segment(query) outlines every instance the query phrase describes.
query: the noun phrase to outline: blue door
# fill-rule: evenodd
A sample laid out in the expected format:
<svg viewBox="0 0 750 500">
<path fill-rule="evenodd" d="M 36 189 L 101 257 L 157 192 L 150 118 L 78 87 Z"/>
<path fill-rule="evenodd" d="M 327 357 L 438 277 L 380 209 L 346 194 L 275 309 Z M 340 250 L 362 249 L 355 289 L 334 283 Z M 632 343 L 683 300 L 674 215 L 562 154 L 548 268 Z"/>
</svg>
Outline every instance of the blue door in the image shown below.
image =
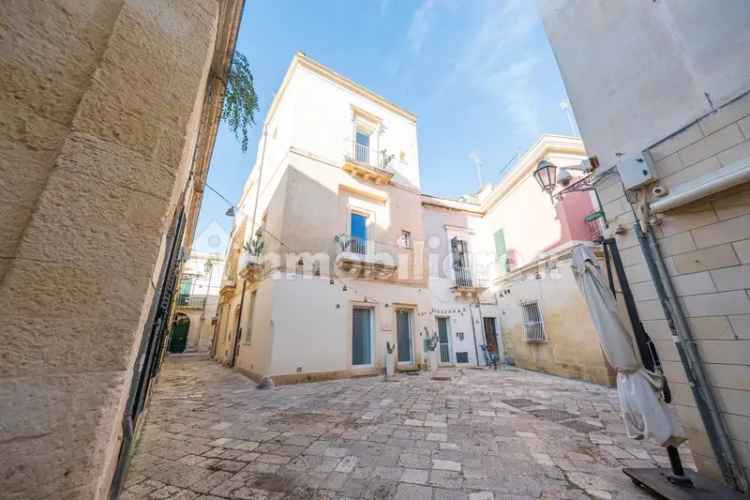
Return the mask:
<svg viewBox="0 0 750 500">
<path fill-rule="evenodd" d="M 362 254 L 366 254 L 367 230 L 367 217 L 361 214 L 355 213 L 351 213 L 351 251 L 357 253 Z"/>
</svg>

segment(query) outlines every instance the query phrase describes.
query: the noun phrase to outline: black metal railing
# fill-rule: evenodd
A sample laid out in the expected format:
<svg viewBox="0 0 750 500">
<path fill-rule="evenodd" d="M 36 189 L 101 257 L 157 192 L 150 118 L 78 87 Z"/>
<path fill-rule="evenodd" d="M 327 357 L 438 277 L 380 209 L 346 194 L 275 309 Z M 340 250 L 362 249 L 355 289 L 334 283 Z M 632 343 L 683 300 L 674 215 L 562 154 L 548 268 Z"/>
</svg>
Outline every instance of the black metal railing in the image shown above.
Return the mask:
<svg viewBox="0 0 750 500">
<path fill-rule="evenodd" d="M 340 242 L 341 244 L 342 251 L 349 252 L 361 255 L 368 255 L 368 242 L 366 239 L 350 236 L 344 239 Z"/>
<path fill-rule="evenodd" d="M 467 269 L 458 267 L 454 269 L 455 281 L 457 288 L 472 288 L 474 285 L 474 281 L 471 272 Z"/>
<path fill-rule="evenodd" d="M 206 300 L 206 296 L 202 295 L 180 294 L 177 298 L 177 306 L 189 308 L 203 308 L 205 304 Z"/>
<path fill-rule="evenodd" d="M 369 146 L 358 143 L 355 142 L 354 147 L 354 156 L 356 161 L 364 163 L 369 164 Z"/>
</svg>

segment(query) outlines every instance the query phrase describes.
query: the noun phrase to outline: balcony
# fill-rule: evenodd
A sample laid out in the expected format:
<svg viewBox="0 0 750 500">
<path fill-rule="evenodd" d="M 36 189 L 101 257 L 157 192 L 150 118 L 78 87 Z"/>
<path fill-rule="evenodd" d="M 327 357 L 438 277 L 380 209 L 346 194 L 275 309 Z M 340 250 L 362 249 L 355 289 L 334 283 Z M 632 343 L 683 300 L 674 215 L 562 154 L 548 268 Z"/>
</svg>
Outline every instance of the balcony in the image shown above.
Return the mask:
<svg viewBox="0 0 750 500">
<path fill-rule="evenodd" d="M 205 305 L 206 301 L 206 295 L 179 294 L 177 297 L 176 306 L 183 309 L 203 309 Z"/>
<path fill-rule="evenodd" d="M 389 183 L 395 173 L 388 166 L 390 162 L 385 162 L 374 150 L 373 152 L 369 146 L 354 142 L 351 153 L 345 155 L 343 170 L 355 177 L 381 185 L 385 185 Z"/>
<path fill-rule="evenodd" d="M 457 267 L 454 270 L 454 274 L 455 286 L 451 288 L 455 292 L 464 296 L 477 294 L 482 292 L 488 288 L 487 282 L 486 278 L 475 276 L 469 269 Z"/>
<path fill-rule="evenodd" d="M 386 279 L 392 277 L 398 267 L 398 253 L 395 247 L 368 240 L 347 236 L 338 236 L 337 240 L 340 251 L 336 259 L 337 266 L 346 271 L 358 277 Z"/>
<path fill-rule="evenodd" d="M 261 280 L 264 275 L 265 267 L 259 256 L 251 254 L 247 252 L 243 252 L 240 257 L 239 262 L 239 267 L 240 269 L 239 276 L 248 281 L 253 282 Z"/>
</svg>

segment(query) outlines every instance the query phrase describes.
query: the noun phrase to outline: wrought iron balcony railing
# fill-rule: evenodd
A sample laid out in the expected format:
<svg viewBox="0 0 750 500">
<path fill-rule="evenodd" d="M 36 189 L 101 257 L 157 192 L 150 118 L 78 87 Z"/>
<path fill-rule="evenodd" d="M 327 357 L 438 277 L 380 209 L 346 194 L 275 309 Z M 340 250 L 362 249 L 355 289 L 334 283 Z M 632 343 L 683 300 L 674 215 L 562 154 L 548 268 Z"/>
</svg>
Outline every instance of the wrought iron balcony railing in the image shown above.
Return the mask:
<svg viewBox="0 0 750 500">
<path fill-rule="evenodd" d="M 398 268 L 399 256 L 412 250 L 398 248 L 393 245 L 384 244 L 373 241 L 355 237 L 339 235 L 336 239 L 339 246 L 339 253 L 337 257 L 337 264 L 345 269 L 365 269 L 377 275 L 389 275 Z"/>
<path fill-rule="evenodd" d="M 177 306 L 185 308 L 203 309 L 206 301 L 206 295 L 179 294 L 177 298 Z"/>
<path fill-rule="evenodd" d="M 455 268 L 454 273 L 456 286 L 459 288 L 473 288 L 473 284 L 472 273 L 468 269 L 460 268 Z"/>
<path fill-rule="evenodd" d="M 369 146 L 354 142 L 354 159 L 359 162 L 369 164 L 370 160 L 370 150 Z"/>
<path fill-rule="evenodd" d="M 487 288 L 488 286 L 488 281 L 486 277 L 474 275 L 470 269 L 459 267 L 455 267 L 454 272 L 455 288 L 458 290 L 473 290 Z"/>
</svg>

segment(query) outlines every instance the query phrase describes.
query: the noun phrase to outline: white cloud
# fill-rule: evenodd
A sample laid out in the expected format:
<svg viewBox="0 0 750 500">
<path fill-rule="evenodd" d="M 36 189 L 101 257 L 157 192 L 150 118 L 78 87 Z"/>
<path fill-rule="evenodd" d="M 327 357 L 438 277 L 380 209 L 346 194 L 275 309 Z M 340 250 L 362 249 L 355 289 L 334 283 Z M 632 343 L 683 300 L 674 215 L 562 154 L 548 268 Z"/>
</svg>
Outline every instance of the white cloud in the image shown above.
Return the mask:
<svg viewBox="0 0 750 500">
<path fill-rule="evenodd" d="M 542 117 L 538 102 L 538 91 L 534 76 L 541 59 L 539 54 L 529 47 L 533 31 L 539 22 L 534 3 L 526 0 L 509 0 L 503 3 L 488 1 L 482 4 L 481 23 L 474 36 L 469 39 L 452 74 L 448 74 L 439 87 L 445 89 L 459 80 L 468 82 L 471 86 L 495 97 L 499 106 L 508 116 L 519 130 L 530 139 L 542 132 Z"/>
</svg>

